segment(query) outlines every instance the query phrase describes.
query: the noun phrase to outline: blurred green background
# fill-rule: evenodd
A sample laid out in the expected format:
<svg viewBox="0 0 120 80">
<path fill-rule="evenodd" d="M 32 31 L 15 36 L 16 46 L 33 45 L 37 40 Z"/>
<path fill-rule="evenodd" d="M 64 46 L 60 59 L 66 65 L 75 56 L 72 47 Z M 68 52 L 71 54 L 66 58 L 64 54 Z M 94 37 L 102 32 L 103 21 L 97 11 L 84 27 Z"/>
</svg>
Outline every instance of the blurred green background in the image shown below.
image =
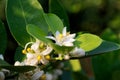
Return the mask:
<svg viewBox="0 0 120 80">
<path fill-rule="evenodd" d="M 58 0 L 61 6 L 63 7 L 67 14 L 68 18 L 67 17 L 66 19 L 67 22 L 67 19 L 70 21 L 65 23 L 69 23 L 71 25 L 68 25 L 66 24 L 67 27 L 70 27 L 70 31 L 73 33 L 80 32 L 80 31 L 85 32 L 92 33 L 100 36 L 102 39 L 119 43 L 120 45 L 120 0 Z M 68 68 L 69 71 L 64 73 L 67 73 L 66 77 L 63 76 L 62 78 L 64 78 L 66 80 L 120 80 L 120 50 L 115 51 L 105 54 L 103 54 L 89 58 L 82 59 L 75 61 L 70 61 L 71 67 L 73 71 L 71 71 Z M 7 54 L 4 55 L 7 57 L 9 56 L 10 61 L 8 60 L 9 63 L 13 63 L 13 56 L 16 49 L 17 44 L 11 35 L 8 29 L 6 27 L 8 36 L 7 36 L 9 40 L 7 48 L 6 53 L 12 53 L 12 55 L 11 56 Z M 4 23 L 6 23 L 5 25 L 7 25 L 6 21 L 5 16 L 4 9 L 3 9 L 5 6 L 3 4 L 5 0 L 0 0 L 0 17 Z M 46 13 L 49 12 L 49 0 L 39 0 L 39 1 L 42 5 L 43 8 Z M 69 75 L 70 75 L 75 78 L 68 78 L 68 76 Z M 60 14 L 59 12 L 55 14 Z M 13 46 L 11 48 L 11 45 L 15 45 Z M 52 0 L 54 1 L 56 0 Z M 64 15 L 66 15 L 65 13 Z M 62 15 L 61 17 L 63 17 Z M 58 8 L 59 10 L 59 7 Z M 6 59 L 7 61 L 7 58 Z"/>
</svg>

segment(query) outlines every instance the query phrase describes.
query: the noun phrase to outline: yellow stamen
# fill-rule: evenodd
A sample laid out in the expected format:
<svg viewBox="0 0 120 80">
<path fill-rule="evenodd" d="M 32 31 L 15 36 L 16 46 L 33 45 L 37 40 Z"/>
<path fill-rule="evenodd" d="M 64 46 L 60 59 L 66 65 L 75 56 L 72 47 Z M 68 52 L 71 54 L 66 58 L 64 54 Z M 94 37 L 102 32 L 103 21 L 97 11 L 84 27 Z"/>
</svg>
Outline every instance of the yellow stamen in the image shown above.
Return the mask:
<svg viewBox="0 0 120 80">
<path fill-rule="evenodd" d="M 44 47 L 44 43 L 40 43 L 40 48 L 43 48 Z"/>
<path fill-rule="evenodd" d="M 59 34 L 59 38 L 62 38 L 64 36 L 61 34 Z"/>
<path fill-rule="evenodd" d="M 45 58 L 45 59 L 50 60 L 51 59 L 50 55 L 46 55 Z"/>
<path fill-rule="evenodd" d="M 40 80 L 46 80 L 46 75 L 44 73 L 40 78 Z"/>
<path fill-rule="evenodd" d="M 29 52 L 34 53 L 34 50 L 30 49 L 32 48 L 27 48 L 28 53 Z"/>
<path fill-rule="evenodd" d="M 27 53 L 26 50 L 22 50 L 22 53 L 25 54 Z"/>
<path fill-rule="evenodd" d="M 41 60 L 41 56 L 39 56 L 41 55 L 37 56 L 37 60 Z"/>
<path fill-rule="evenodd" d="M 31 50 L 31 48 L 27 48 L 27 51 L 30 52 Z"/>
</svg>

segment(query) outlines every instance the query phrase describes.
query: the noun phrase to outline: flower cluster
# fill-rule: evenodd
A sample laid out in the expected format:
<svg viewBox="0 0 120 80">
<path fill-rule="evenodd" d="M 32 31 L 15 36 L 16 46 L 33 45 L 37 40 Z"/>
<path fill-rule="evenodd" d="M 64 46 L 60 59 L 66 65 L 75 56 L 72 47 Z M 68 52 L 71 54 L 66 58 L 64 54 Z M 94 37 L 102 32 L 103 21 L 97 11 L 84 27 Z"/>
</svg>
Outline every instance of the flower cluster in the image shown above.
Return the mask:
<svg viewBox="0 0 120 80">
<path fill-rule="evenodd" d="M 52 50 L 53 49 L 39 40 L 36 40 L 36 42 L 30 42 L 26 44 L 25 49 L 21 52 L 26 55 L 26 57 L 24 61 L 20 63 L 20 62 L 17 61 L 15 64 L 16 65 L 27 65 L 36 66 L 41 63 L 43 64 L 47 64 L 48 63 L 50 59 L 50 55 L 48 54 L 50 54 Z"/>
<path fill-rule="evenodd" d="M 30 71 L 23 74 L 21 74 L 19 75 L 23 77 L 22 78 L 29 78 L 31 80 L 39 80 L 37 79 L 44 80 L 55 80 L 57 79 L 52 77 L 57 75 L 58 75 L 58 76 L 62 74 L 62 71 L 59 69 L 53 69 L 55 70 L 51 73 L 47 72 L 45 72 L 38 67 L 39 64 L 44 65 L 46 65 L 50 63 L 48 62 L 55 60 L 70 59 L 72 57 L 78 57 L 83 56 L 85 55 L 85 51 L 82 49 L 75 46 L 74 45 L 75 38 L 76 34 L 71 34 L 68 32 L 67 31 L 65 26 L 63 30 L 61 34 L 59 31 L 56 31 L 55 36 L 49 35 L 51 36 L 45 36 L 45 38 L 49 39 L 54 41 L 56 45 L 60 46 L 73 47 L 72 51 L 71 49 L 67 54 L 60 54 L 59 52 L 57 58 L 54 53 L 55 52 L 54 48 L 53 48 L 49 45 L 37 39 L 36 38 L 36 42 L 28 42 L 25 46 L 24 50 L 21 52 L 26 55 L 26 58 L 21 62 L 17 61 L 15 62 L 15 66 L 25 66 L 27 65 L 32 66 L 36 66 L 36 69 L 34 71 Z M 19 77 L 20 78 L 21 80 L 21 77 Z M 42 79 L 43 78 L 45 79 Z"/>
</svg>

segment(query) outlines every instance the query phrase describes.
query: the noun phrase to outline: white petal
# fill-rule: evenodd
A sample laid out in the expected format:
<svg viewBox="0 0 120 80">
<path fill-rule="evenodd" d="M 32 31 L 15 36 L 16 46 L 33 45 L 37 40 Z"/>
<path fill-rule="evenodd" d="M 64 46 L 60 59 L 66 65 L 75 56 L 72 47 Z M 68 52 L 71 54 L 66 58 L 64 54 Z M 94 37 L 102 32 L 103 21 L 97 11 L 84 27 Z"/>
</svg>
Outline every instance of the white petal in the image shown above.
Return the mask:
<svg viewBox="0 0 120 80">
<path fill-rule="evenodd" d="M 63 30 L 62 34 L 64 35 L 62 36 L 66 36 L 66 27 L 64 27 Z"/>
<path fill-rule="evenodd" d="M 51 36 L 47 36 L 45 37 L 53 40 L 56 40 L 55 37 Z"/>
<path fill-rule="evenodd" d="M 69 42 L 64 42 L 63 45 L 66 46 L 73 46 L 73 43 Z"/>
<path fill-rule="evenodd" d="M 56 31 L 55 36 L 56 37 L 61 33 L 58 31 Z"/>
<path fill-rule="evenodd" d="M 31 47 L 31 49 L 35 51 L 39 50 L 39 44 L 41 43 L 36 42 L 38 43 L 34 43 Z"/>
<path fill-rule="evenodd" d="M 74 42 L 76 40 L 74 39 L 67 38 L 63 41 L 66 42 Z"/>
<path fill-rule="evenodd" d="M 50 54 L 50 53 L 53 49 L 51 47 L 47 46 L 47 47 L 48 48 L 39 54 L 46 55 Z"/>
<path fill-rule="evenodd" d="M 62 46 L 62 42 L 58 42 L 57 40 L 56 44 L 60 46 Z"/>
<path fill-rule="evenodd" d="M 32 58 L 29 58 L 24 61 L 25 65 L 27 65 L 36 66 L 38 63 L 38 61 L 36 57 Z"/>
<path fill-rule="evenodd" d="M 29 65 L 34 66 L 36 66 L 38 64 L 38 60 L 36 59 L 32 59 Z"/>
<path fill-rule="evenodd" d="M 32 58 L 34 57 L 34 54 L 30 53 L 28 53 L 27 52 L 26 57 L 31 59 Z"/>
<path fill-rule="evenodd" d="M 37 72 L 32 76 L 31 80 L 36 80 L 40 78 L 44 73 L 43 71 L 39 71 Z"/>
<path fill-rule="evenodd" d="M 44 58 L 44 55 L 41 60 L 40 60 L 43 65 L 44 63 L 44 65 L 48 64 L 49 61 Z"/>
<path fill-rule="evenodd" d="M 5 76 L 3 72 L 0 72 L 0 80 L 4 80 L 5 78 Z"/>
<path fill-rule="evenodd" d="M 76 47 L 72 53 L 69 53 L 74 57 L 78 57 L 85 56 L 85 52 L 82 48 L 78 48 Z"/>
<path fill-rule="evenodd" d="M 18 61 L 16 61 L 14 65 L 15 66 L 20 66 L 22 64 Z"/>
<path fill-rule="evenodd" d="M 66 37 L 68 38 L 73 38 L 77 35 L 75 34 L 71 34 Z"/>
<path fill-rule="evenodd" d="M 2 54 L 0 54 L 0 59 L 3 60 L 4 60 L 4 58 Z"/>
</svg>

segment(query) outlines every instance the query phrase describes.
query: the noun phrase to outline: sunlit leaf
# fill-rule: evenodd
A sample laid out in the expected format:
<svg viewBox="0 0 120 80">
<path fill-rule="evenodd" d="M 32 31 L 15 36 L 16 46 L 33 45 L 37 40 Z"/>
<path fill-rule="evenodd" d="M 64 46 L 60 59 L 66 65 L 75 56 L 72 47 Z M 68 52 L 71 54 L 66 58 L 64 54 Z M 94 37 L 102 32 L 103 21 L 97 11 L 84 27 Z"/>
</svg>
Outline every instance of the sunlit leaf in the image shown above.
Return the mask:
<svg viewBox="0 0 120 80">
<path fill-rule="evenodd" d="M 3 54 L 6 48 L 7 42 L 7 37 L 5 28 L 2 22 L 1 21 L 0 19 L 0 54 Z"/>
<path fill-rule="evenodd" d="M 45 31 L 46 33 L 48 32 L 48 28 L 44 18 L 43 13 L 44 13 L 42 8 L 38 1 L 39 0 L 16 0 L 18 1 L 12 0 L 8 0 L 7 5 L 6 14 L 7 12 L 7 21 L 11 32 L 14 37 L 19 44 L 19 45 L 24 46 L 27 42 L 31 41 L 31 36 L 27 33 L 26 29 L 26 25 L 28 24 L 32 24 L 36 25 L 41 28 L 41 30 Z"/>
<path fill-rule="evenodd" d="M 45 14 L 45 18 L 50 30 L 50 32 L 51 30 L 53 34 L 57 33 L 55 32 L 58 31 L 62 32 L 64 26 L 62 21 L 61 21 L 59 17 L 54 14 L 48 13 L 50 14 Z"/>
<path fill-rule="evenodd" d="M 60 18 L 63 22 L 65 26 L 69 27 L 69 22 L 67 14 L 63 6 L 60 2 L 59 0 L 49 0 L 49 12 L 53 13 L 60 17 Z"/>
<path fill-rule="evenodd" d="M 79 44 L 77 44 L 80 48 L 84 49 L 86 52 L 89 51 L 90 51 L 96 48 L 102 43 L 102 39 L 95 35 L 87 33 L 79 35 L 78 36 L 76 39 L 77 42 L 79 42 Z"/>
</svg>

